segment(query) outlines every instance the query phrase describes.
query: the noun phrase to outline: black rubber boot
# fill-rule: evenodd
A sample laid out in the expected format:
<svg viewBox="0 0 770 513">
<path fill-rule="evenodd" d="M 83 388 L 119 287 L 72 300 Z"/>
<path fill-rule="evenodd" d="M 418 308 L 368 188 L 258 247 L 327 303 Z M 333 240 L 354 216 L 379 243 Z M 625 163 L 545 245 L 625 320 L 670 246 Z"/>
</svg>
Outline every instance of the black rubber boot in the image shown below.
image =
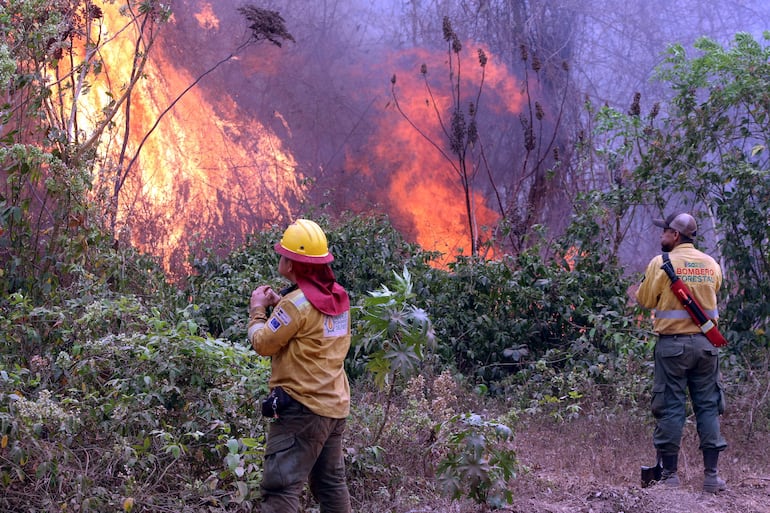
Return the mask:
<svg viewBox="0 0 770 513">
<path fill-rule="evenodd" d="M 704 473 L 704 478 L 703 491 L 710 493 L 715 493 L 726 490 L 726 483 L 718 475 L 718 465 L 719 451 L 715 449 L 703 449 Z"/>
<path fill-rule="evenodd" d="M 680 481 L 677 474 L 678 462 L 678 453 L 674 453 L 672 454 L 661 454 L 661 463 L 663 468 L 662 470 L 660 483 L 671 488 L 676 488 L 680 486 Z"/>
</svg>

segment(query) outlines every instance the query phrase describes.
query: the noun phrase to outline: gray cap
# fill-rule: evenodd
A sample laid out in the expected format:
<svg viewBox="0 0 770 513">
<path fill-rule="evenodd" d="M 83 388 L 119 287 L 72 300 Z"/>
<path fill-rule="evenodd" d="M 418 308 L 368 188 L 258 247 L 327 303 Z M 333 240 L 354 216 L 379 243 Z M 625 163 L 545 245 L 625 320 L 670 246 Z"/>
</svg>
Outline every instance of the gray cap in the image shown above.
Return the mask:
<svg viewBox="0 0 770 513">
<path fill-rule="evenodd" d="M 688 238 L 693 239 L 697 233 L 697 224 L 694 218 L 689 213 L 676 213 L 668 216 L 665 220 L 659 219 L 652 220 L 654 225 L 665 229 L 671 229 L 676 231 Z"/>
</svg>

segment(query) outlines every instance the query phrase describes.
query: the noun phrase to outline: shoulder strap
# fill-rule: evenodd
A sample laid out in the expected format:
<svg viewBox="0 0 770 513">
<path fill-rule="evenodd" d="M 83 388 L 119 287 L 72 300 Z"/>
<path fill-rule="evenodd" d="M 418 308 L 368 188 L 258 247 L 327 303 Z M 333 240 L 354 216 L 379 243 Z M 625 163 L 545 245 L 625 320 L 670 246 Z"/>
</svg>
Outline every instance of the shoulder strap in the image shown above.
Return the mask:
<svg viewBox="0 0 770 513">
<path fill-rule="evenodd" d="M 668 276 L 672 283 L 678 281 L 678 277 L 671 262 L 668 251 L 662 253 L 663 264 L 661 268 Z"/>
</svg>

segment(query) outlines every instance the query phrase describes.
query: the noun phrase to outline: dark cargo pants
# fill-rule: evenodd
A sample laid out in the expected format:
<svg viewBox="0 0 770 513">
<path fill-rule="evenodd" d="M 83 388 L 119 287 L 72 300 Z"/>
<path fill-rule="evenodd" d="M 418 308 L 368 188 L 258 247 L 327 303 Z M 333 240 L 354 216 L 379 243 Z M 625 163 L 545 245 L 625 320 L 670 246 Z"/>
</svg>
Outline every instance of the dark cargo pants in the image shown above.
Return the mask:
<svg viewBox="0 0 770 513">
<path fill-rule="evenodd" d="M 261 487 L 262 501 L 260 512 L 265 513 L 296 513 L 299 508 L 299 500 L 307 481 L 313 495 L 319 503 L 321 513 L 350 513 L 351 509 L 349 493 L 346 482 L 342 442 L 342 437 L 346 423 L 346 419 L 333 419 L 317 415 L 295 401 L 271 423 L 268 434 Z"/>
<path fill-rule="evenodd" d="M 653 444 L 659 452 L 666 454 L 678 453 L 680 447 L 681 439 L 686 418 L 686 392 L 689 391 L 695 415 L 701 450 L 708 449 L 723 450 L 728 445 L 720 432 L 719 416 L 724 410 L 724 399 L 719 378 L 718 351 L 703 334 L 690 335 L 660 336 L 655 348 L 655 365 L 651 407 L 656 424 L 653 436 Z"/>
</svg>

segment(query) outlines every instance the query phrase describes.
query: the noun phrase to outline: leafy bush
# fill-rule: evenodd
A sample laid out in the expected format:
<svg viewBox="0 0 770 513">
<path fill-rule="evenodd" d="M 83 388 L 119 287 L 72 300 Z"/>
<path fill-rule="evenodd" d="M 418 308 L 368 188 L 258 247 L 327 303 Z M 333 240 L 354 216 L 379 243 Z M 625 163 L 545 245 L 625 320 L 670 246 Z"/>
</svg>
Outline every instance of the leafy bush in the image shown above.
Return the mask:
<svg viewBox="0 0 770 513">
<path fill-rule="evenodd" d="M 508 481 L 514 477 L 517 463 L 513 446 L 513 431 L 507 426 L 498 422 L 488 421 L 478 414 L 465 414 L 454 417 L 443 423 L 438 434 L 446 438 L 447 454 L 438 467 L 438 479 L 449 495 L 456 499 L 467 497 L 486 507 L 499 508 L 512 501 L 512 495 L 508 487 Z"/>
<path fill-rule="evenodd" d="M 25 361 L 6 351 L 0 361 L 0 436 L 9 456 L 0 462 L 1 506 L 15 510 L 22 506 L 39 511 L 54 511 L 75 503 L 84 511 L 117 510 L 126 498 L 149 508 L 176 508 L 203 500 L 224 504 L 236 504 L 257 500 L 264 435 L 259 419 L 258 397 L 266 391 L 270 361 L 257 356 L 247 347 L 199 335 L 192 306 L 166 317 L 134 296 L 81 298 L 70 307 L 45 311 L 32 309 L 20 296 L 5 306 L 8 320 L 33 312 L 57 329 L 62 343 L 46 346 Z M 29 495 L 29 482 L 47 483 L 46 488 Z"/>
<path fill-rule="evenodd" d="M 439 351 L 445 361 L 454 363 L 459 370 L 490 385 L 525 367 L 529 357 L 535 359 L 553 349 L 572 350 L 578 341 L 594 345 L 603 351 L 614 350 L 613 335 L 606 335 L 607 326 L 598 332 L 594 323 L 598 321 L 597 313 L 604 312 L 603 322 L 610 318 L 622 324 L 629 313 L 625 298 L 628 283 L 622 279 L 620 269 L 600 260 L 598 256 L 587 255 L 575 259 L 573 269 L 557 261 L 544 261 L 535 250 L 523 252 L 516 258 L 497 261 L 481 261 L 461 258 L 449 267 L 451 271 L 445 279 L 432 281 L 430 297 L 424 298 L 431 316 L 435 321 L 436 334 L 441 343 Z"/>
<path fill-rule="evenodd" d="M 254 234 L 241 246 L 224 257 L 219 256 L 213 250 L 193 261 L 194 275 L 188 279 L 187 294 L 200 309 L 201 321 L 213 335 L 239 342 L 246 333 L 248 300 L 253 289 L 260 284 L 269 284 L 278 290 L 289 284 L 277 272 L 278 256 L 272 247 L 282 237 L 283 229 L 274 226 L 265 232 Z M 347 289 L 353 305 L 370 290 L 375 290 L 406 266 L 416 270 L 419 277 L 428 267 L 428 263 L 435 255 L 422 250 L 416 245 L 407 243 L 384 216 L 344 214 L 333 226 L 327 218 L 314 219 L 325 231 L 331 252 L 335 258 L 331 265 L 337 280 Z M 415 285 L 424 288 L 421 282 Z"/>
<path fill-rule="evenodd" d="M 427 351 L 432 350 L 436 343 L 431 321 L 425 311 L 411 304 L 415 296 L 412 290 L 411 274 L 405 268 L 402 275 L 395 274 L 393 290 L 384 285 L 379 290 L 371 292 L 357 309 L 353 341 L 354 351 L 353 366 L 365 367 L 380 390 L 388 388 L 388 395 L 382 421 L 371 443 L 376 444 L 389 417 L 392 400 L 395 394 L 397 381 L 410 379 L 418 371 Z"/>
<path fill-rule="evenodd" d="M 192 263 L 194 274 L 187 279 L 186 294 L 191 302 L 198 306 L 199 321 L 212 335 L 239 342 L 244 340 L 248 321 L 248 306 L 251 293 L 260 284 L 269 284 L 278 291 L 286 285 L 285 280 L 277 274 L 278 257 L 273 249 L 273 244 L 280 239 L 282 232 L 275 226 L 266 231 L 250 236 L 242 246 L 236 249 L 223 258 L 213 249 L 208 250 L 207 254 L 194 259 Z"/>
<path fill-rule="evenodd" d="M 394 385 L 397 377 L 408 379 L 418 370 L 427 350 L 435 349 L 435 337 L 431 321 L 426 312 L 410 303 L 416 298 L 412 288 L 411 275 L 406 267 L 401 275 L 394 273 L 393 290 L 383 285 L 363 300 L 361 306 L 357 307 L 356 323 L 354 331 L 354 359 L 361 362 L 372 376 L 378 387 L 383 388 Z"/>
</svg>

